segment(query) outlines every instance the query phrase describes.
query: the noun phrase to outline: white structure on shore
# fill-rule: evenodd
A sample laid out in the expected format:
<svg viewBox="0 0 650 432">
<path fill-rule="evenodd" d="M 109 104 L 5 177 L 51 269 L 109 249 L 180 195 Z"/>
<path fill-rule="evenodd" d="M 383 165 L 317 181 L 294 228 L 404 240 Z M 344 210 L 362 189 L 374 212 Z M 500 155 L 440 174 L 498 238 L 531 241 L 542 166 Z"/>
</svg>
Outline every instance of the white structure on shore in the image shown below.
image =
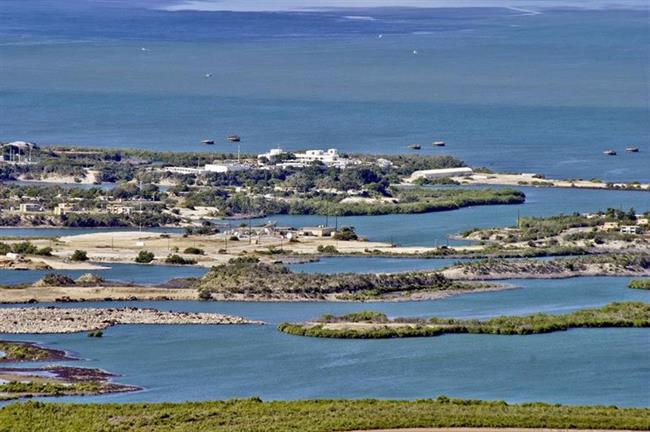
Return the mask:
<svg viewBox="0 0 650 432">
<path fill-rule="evenodd" d="M 451 168 L 437 169 L 414 171 L 408 179 L 409 182 L 412 182 L 418 179 L 423 178 L 434 179 L 434 178 L 457 177 L 469 176 L 473 175 L 473 170 L 468 167 L 462 167 L 458 168 Z"/>
<path fill-rule="evenodd" d="M 236 172 L 241 171 L 247 170 L 251 168 L 249 165 L 242 164 L 238 162 L 229 162 L 231 161 L 218 162 L 216 161 L 211 164 L 206 164 L 204 167 L 205 172 L 218 173 Z"/>
<path fill-rule="evenodd" d="M 284 167 L 305 167 L 316 162 L 318 162 L 330 167 L 346 168 L 348 165 L 358 163 L 358 161 L 346 158 L 340 156 L 337 149 L 332 148 L 327 150 L 316 149 L 293 153 L 285 151 L 280 148 L 274 148 L 265 153 L 259 154 L 257 159 L 262 163 L 267 161 L 274 163 L 283 155 L 291 155 L 287 159 L 276 165 Z"/>
<path fill-rule="evenodd" d="M 333 166 L 341 163 L 341 159 L 339 156 L 337 149 L 332 148 L 326 151 L 318 149 L 319 150 L 308 150 L 303 153 L 295 153 L 296 160 L 299 162 L 309 164 L 317 161 L 329 166 Z"/>
<path fill-rule="evenodd" d="M 287 153 L 285 151 L 278 147 L 279 148 L 270 149 L 268 152 L 257 155 L 258 161 L 265 159 L 269 161 L 270 162 L 272 162 L 282 155 Z"/>
<path fill-rule="evenodd" d="M 166 172 L 188 175 L 197 175 L 207 173 L 224 173 L 242 171 L 251 169 L 251 166 L 234 161 L 215 161 L 211 164 L 206 164 L 203 168 L 199 167 L 194 168 L 192 167 L 173 166 L 162 168 Z"/>
</svg>

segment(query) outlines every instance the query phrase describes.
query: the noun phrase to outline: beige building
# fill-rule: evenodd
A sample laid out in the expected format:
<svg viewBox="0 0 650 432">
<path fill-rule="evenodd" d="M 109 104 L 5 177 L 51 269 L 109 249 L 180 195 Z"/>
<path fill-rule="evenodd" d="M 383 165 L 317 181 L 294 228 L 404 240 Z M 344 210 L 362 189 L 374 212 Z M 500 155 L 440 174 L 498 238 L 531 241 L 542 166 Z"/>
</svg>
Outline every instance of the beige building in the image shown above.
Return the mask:
<svg viewBox="0 0 650 432">
<path fill-rule="evenodd" d="M 21 203 L 19 206 L 19 210 L 22 214 L 23 213 L 42 212 L 43 210 L 42 206 L 40 204 L 36 203 Z"/>
<path fill-rule="evenodd" d="M 71 212 L 75 210 L 75 205 L 71 203 L 60 203 L 54 208 L 53 212 L 54 214 L 59 216 L 64 215 Z"/>
<path fill-rule="evenodd" d="M 326 237 L 332 236 L 335 232 L 335 228 L 331 227 L 320 226 L 316 227 L 302 227 L 301 234 L 305 236 Z"/>
<path fill-rule="evenodd" d="M 107 207 L 107 211 L 111 214 L 124 215 L 129 215 L 133 212 L 134 208 L 130 206 L 118 205 L 112 205 Z"/>
</svg>

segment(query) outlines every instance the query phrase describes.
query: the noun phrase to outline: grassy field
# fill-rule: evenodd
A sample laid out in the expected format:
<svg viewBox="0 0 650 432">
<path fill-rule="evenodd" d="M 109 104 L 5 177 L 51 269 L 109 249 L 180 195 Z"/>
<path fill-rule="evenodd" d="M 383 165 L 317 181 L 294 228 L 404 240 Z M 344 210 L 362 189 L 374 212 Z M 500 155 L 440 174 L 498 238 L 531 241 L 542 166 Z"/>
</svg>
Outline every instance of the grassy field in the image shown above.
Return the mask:
<svg viewBox="0 0 650 432">
<path fill-rule="evenodd" d="M 458 400 L 441 397 L 435 400 L 400 401 L 378 400 L 327 400 L 263 402 L 258 399 L 187 403 L 127 404 L 64 404 L 32 402 L 12 404 L 0 411 L 0 432 L 54 431 L 58 432 L 97 431 L 155 431 L 286 432 L 325 432 L 364 429 L 420 427 L 510 427 L 650 430 L 650 409 L 623 409 L 600 406 L 563 406 L 538 403 L 511 405 L 499 401 L 493 402 Z"/>
</svg>

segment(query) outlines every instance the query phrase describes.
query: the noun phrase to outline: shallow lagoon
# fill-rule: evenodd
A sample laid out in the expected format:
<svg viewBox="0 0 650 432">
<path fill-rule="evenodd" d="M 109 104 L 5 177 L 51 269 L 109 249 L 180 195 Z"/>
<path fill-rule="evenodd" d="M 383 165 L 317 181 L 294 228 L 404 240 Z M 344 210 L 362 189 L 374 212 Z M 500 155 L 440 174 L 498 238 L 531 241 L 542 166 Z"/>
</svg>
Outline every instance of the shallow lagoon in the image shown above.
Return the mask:
<svg viewBox="0 0 650 432">
<path fill-rule="evenodd" d="M 208 270 L 204 267 L 186 266 L 152 265 L 148 265 L 113 263 L 97 263 L 97 264 L 108 268 L 99 270 L 34 270 L 18 271 L 14 270 L 0 269 L 0 284 L 22 284 L 33 283 L 49 273 L 63 274 L 75 279 L 86 273 L 92 273 L 97 275 L 106 280 L 148 285 L 153 285 L 163 283 L 173 278 L 194 277 L 200 277 Z"/>
<path fill-rule="evenodd" d="M 450 396 L 515 401 L 542 401 L 575 404 L 615 404 L 623 406 L 648 406 L 650 399 L 646 384 L 650 379 L 650 369 L 646 368 L 650 354 L 650 342 L 647 329 L 586 329 L 532 336 L 451 335 L 436 338 L 381 340 L 330 340 L 295 337 L 277 332 L 275 326 L 284 320 L 306 320 L 326 312 L 339 313 L 369 309 L 383 311 L 390 315 L 426 316 L 439 315 L 467 318 L 484 318 L 500 314 L 523 314 L 535 311 L 563 313 L 579 308 L 600 306 L 613 301 L 631 300 L 650 301 L 650 293 L 625 288 L 628 278 L 607 278 L 532 281 L 516 281 L 524 289 L 466 295 L 436 301 L 391 303 L 297 303 L 137 302 L 84 304 L 84 306 L 114 307 L 119 305 L 156 307 L 164 309 L 224 312 L 268 321 L 266 326 L 200 327 L 176 326 L 119 326 L 108 330 L 102 339 L 88 338 L 85 334 L 5 336 L 12 339 L 33 340 L 71 351 L 87 360 L 77 365 L 103 368 L 123 375 L 116 380 L 145 387 L 142 392 L 101 397 L 60 399 L 68 401 L 124 402 L 129 401 L 176 401 L 258 396 L 264 399 L 331 398 L 337 397 L 422 398 L 445 394 Z"/>
</svg>

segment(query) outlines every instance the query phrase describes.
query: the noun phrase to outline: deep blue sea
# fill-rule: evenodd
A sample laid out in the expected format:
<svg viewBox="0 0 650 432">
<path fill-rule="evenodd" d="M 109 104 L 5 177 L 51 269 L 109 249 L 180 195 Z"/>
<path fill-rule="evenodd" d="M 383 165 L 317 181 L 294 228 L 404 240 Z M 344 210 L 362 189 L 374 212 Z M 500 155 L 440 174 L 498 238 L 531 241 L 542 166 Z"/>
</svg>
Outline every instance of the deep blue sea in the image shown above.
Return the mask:
<svg viewBox="0 0 650 432">
<path fill-rule="evenodd" d="M 542 172 L 550 176 L 650 181 L 650 131 L 647 87 L 649 72 L 650 39 L 647 7 L 633 0 L 619 1 L 623 8 L 584 10 L 562 8 L 563 1 L 550 2 L 556 9 L 539 9 L 533 13 L 505 7 L 427 8 L 367 8 L 261 12 L 169 11 L 182 2 L 104 2 L 96 0 L 40 1 L 3 0 L 0 10 L 0 140 L 26 139 L 45 144 L 72 144 L 88 146 L 137 147 L 164 150 L 207 150 L 198 143 L 206 137 L 219 142 L 210 151 L 235 151 L 223 138 L 232 132 L 242 135 L 242 151 L 259 152 L 278 145 L 288 149 L 335 147 L 348 152 L 401 153 L 412 143 L 423 144 L 422 154 L 452 154 L 477 167 L 484 165 L 501 171 Z M 213 9 L 215 2 L 192 2 L 194 9 Z M 432 148 L 430 142 L 441 139 L 449 143 L 446 148 Z M 618 157 L 604 157 L 602 150 L 617 149 Z M 627 145 L 641 148 L 637 155 L 624 152 Z"/>
</svg>

